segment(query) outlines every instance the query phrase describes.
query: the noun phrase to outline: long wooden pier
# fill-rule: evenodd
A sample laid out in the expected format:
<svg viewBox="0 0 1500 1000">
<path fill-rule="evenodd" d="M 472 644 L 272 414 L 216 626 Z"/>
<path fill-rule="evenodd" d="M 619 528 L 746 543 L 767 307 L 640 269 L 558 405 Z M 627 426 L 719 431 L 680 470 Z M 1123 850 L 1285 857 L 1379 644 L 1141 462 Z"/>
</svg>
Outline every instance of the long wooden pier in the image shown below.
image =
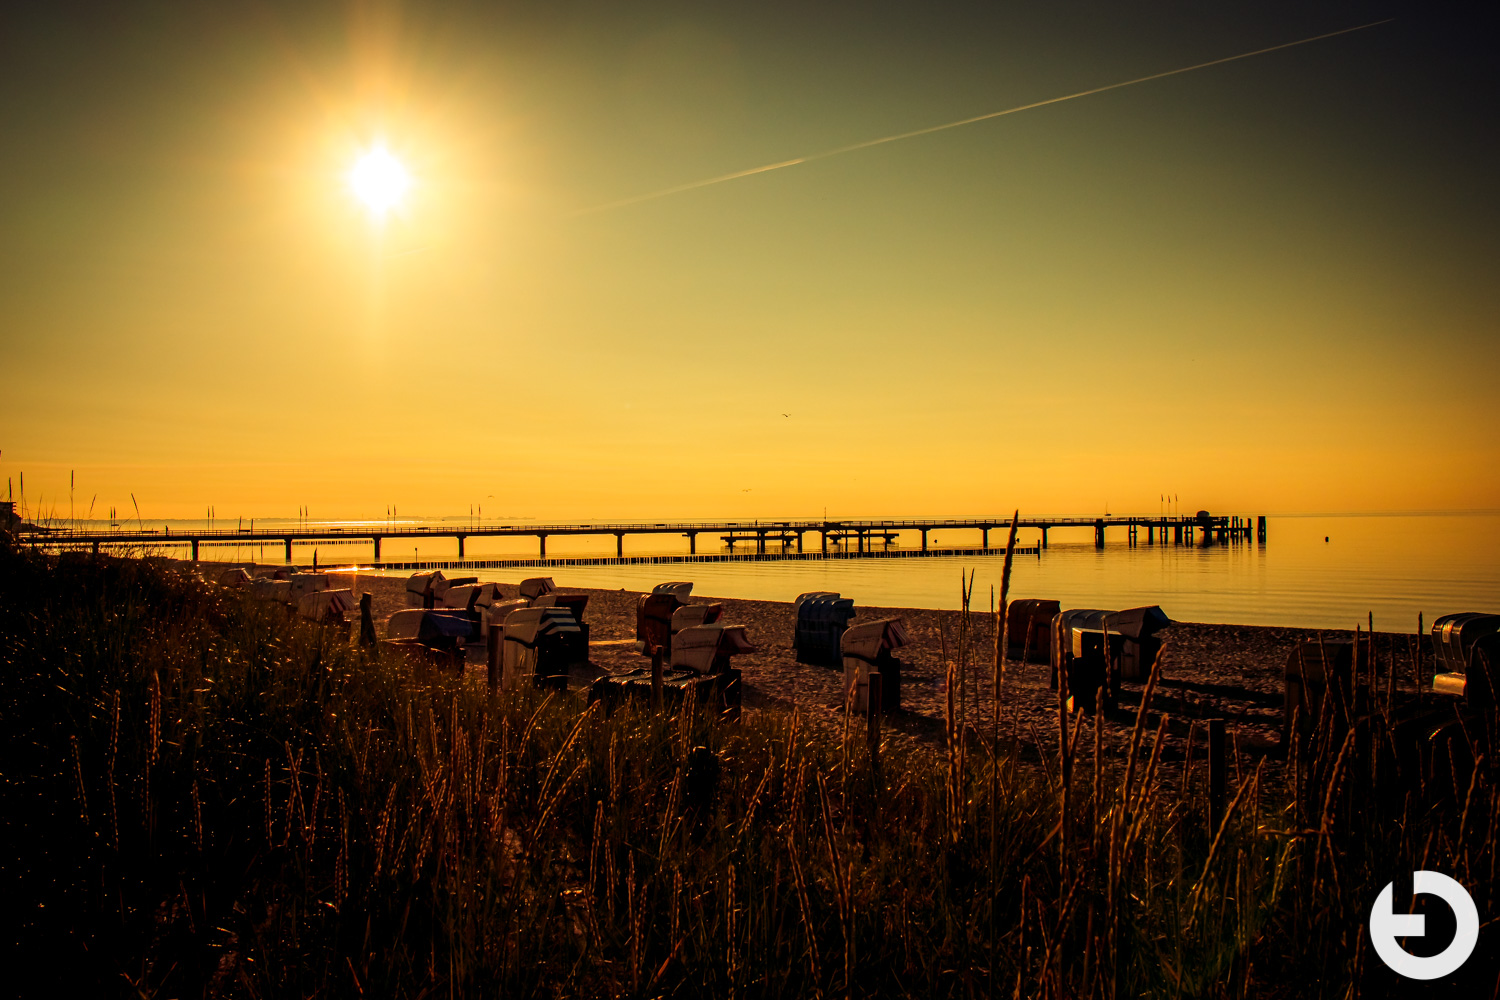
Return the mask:
<svg viewBox="0 0 1500 1000">
<path fill-rule="evenodd" d="M 388 540 L 450 538 L 456 540 L 458 560 L 464 559 L 466 542 L 471 538 L 524 536 L 538 539 L 538 559 L 546 559 L 548 537 L 584 535 L 615 537 L 617 559 L 623 558 L 626 535 L 676 535 L 688 539 L 689 555 L 697 555 L 697 535 L 717 536 L 733 553 L 735 544 L 752 545 L 757 554 L 766 555 L 768 544 L 803 553 L 805 535 L 817 534 L 821 553 L 827 554 L 831 543 L 850 555 L 875 554 L 877 539 L 887 548 L 901 531 L 920 532 L 922 552 L 928 551 L 931 532 L 978 531 L 979 552 L 995 551 L 990 533 L 1000 531 L 1000 550 L 1011 519 L 1007 517 L 969 519 L 872 519 L 868 520 L 636 522 L 561 524 L 473 524 L 449 526 L 405 526 L 388 522 L 351 527 L 171 530 L 167 529 L 89 531 L 62 529 L 39 530 L 19 535 L 22 541 L 47 548 L 90 547 L 96 555 L 103 547 L 156 548 L 167 545 L 190 546 L 192 560 L 198 560 L 201 546 L 283 544 L 287 563 L 291 563 L 293 544 L 319 542 L 372 543 L 374 562 L 381 562 L 382 543 Z M 1108 530 L 1124 529 L 1129 544 L 1169 544 L 1180 545 L 1266 541 L 1266 517 L 1224 515 L 1205 517 L 1115 515 L 1108 517 L 1035 517 L 1019 519 L 1019 528 L 1040 529 L 1040 548 L 1047 548 L 1052 529 L 1092 529 L 1096 548 L 1104 548 Z"/>
</svg>

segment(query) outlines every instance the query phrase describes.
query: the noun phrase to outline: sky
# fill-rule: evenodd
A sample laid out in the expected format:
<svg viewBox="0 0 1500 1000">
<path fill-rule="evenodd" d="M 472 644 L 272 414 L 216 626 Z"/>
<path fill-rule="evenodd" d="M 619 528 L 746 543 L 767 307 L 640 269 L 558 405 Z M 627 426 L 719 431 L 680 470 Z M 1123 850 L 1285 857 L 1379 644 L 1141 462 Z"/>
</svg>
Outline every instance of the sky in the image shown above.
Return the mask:
<svg viewBox="0 0 1500 1000">
<path fill-rule="evenodd" d="M 87 508 L 165 517 L 381 516 L 388 508 L 440 517 L 482 505 L 486 518 L 837 517 L 1156 511 L 1165 492 L 1189 508 L 1260 512 L 1500 509 L 1500 210 L 1495 34 L 1441 6 L 1392 3 L 347 3 L 5 4 L 0 19 L 0 476 L 35 509 Z M 1236 62 L 644 201 L 617 203 L 701 180 L 1389 18 L 1389 23 Z M 404 202 L 378 219 L 349 190 L 352 164 L 381 143 L 413 179 Z"/>
</svg>

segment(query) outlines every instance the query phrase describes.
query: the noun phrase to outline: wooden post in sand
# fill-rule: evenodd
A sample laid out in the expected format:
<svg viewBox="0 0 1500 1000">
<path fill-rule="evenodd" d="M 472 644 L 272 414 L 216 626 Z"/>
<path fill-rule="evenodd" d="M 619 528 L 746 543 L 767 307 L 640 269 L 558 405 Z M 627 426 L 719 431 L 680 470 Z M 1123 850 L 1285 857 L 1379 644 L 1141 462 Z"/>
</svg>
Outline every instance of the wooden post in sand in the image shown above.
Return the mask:
<svg viewBox="0 0 1500 1000">
<path fill-rule="evenodd" d="M 652 696 L 652 708 L 659 711 L 663 703 L 663 654 L 661 646 L 653 646 L 652 651 L 652 672 L 651 676 Z"/>
<path fill-rule="evenodd" d="M 1207 719 L 1208 733 L 1209 804 L 1210 836 L 1215 835 L 1223 818 L 1226 796 L 1225 724 L 1223 719 Z"/>
<path fill-rule="evenodd" d="M 487 628 L 487 649 L 488 683 L 489 690 L 493 692 L 499 688 L 502 670 L 502 656 L 503 624 L 490 624 Z"/>
<path fill-rule="evenodd" d="M 367 647 L 375 647 L 378 642 L 372 615 L 372 595 L 367 592 L 361 595 L 359 604 L 361 619 L 359 638 L 359 645 Z"/>
<path fill-rule="evenodd" d="M 1422 645 L 1424 633 L 1424 618 L 1423 613 L 1419 612 L 1418 619 L 1418 626 L 1413 656 L 1416 690 L 1416 696 L 1417 704 L 1421 704 L 1423 699 L 1424 683 L 1422 665 Z"/>
</svg>

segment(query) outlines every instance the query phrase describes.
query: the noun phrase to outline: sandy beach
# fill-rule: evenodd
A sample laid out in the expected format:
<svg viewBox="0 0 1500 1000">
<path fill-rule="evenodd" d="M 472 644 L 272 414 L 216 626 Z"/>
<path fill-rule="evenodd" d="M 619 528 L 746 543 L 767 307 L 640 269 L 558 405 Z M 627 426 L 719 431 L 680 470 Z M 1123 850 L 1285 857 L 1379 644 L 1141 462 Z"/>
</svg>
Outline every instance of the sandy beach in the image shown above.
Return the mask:
<svg viewBox="0 0 1500 1000">
<path fill-rule="evenodd" d="M 1181 759 L 1196 720 L 1222 717 L 1240 754 L 1252 758 L 1272 752 L 1279 744 L 1284 663 L 1295 642 L 1319 635 L 1315 630 L 1180 622 L 1162 631 L 1161 676 L 1148 721 L 1153 733 L 1161 712 L 1168 716 L 1168 740 L 1162 751 L 1165 760 Z M 796 709 L 809 725 L 840 736 L 845 725 L 839 670 L 796 662 L 792 646 L 794 619 L 791 603 L 694 594 L 692 603 L 722 603 L 724 624 L 744 625 L 757 652 L 734 658 L 743 675 L 745 709 Z M 903 664 L 901 709 L 886 718 L 886 744 L 930 749 L 944 746 L 948 697 L 944 649 L 956 659 L 961 613 L 928 609 L 857 606 L 856 622 L 901 617 L 913 641 L 898 654 Z M 1022 757 L 1034 758 L 1055 752 L 1058 736 L 1057 694 L 1051 688 L 1046 664 L 1006 662 L 1001 683 L 999 733 L 1019 747 Z M 611 640 L 634 640 L 636 591 L 569 588 L 565 578 L 555 581 L 561 589 L 590 595 L 586 616 L 593 634 L 589 668 L 574 669 L 572 687 L 582 688 L 603 674 L 628 671 L 650 661 L 627 648 L 597 645 Z M 994 622 L 988 611 L 971 614 L 970 665 L 957 714 L 982 734 L 996 726 L 993 672 Z M 391 613 L 405 606 L 405 579 L 331 573 L 332 586 L 370 593 L 379 635 Z M 1123 754 L 1127 750 L 1144 685 L 1125 682 L 1118 710 L 1106 717 L 1100 746 L 1105 754 Z M 1394 649 L 1399 663 L 1407 656 L 1407 636 L 1376 633 L 1381 649 Z M 471 646 L 467 669 L 484 670 L 484 649 Z M 495 580 L 507 596 L 517 595 L 519 579 Z M 1346 632 L 1324 631 L 1326 639 L 1348 637 Z M 1201 753 L 1202 729 L 1192 739 Z M 1084 735 L 1090 753 L 1094 737 L 1091 731 Z M 1092 718 L 1085 718 L 1085 730 L 1093 730 Z"/>
</svg>

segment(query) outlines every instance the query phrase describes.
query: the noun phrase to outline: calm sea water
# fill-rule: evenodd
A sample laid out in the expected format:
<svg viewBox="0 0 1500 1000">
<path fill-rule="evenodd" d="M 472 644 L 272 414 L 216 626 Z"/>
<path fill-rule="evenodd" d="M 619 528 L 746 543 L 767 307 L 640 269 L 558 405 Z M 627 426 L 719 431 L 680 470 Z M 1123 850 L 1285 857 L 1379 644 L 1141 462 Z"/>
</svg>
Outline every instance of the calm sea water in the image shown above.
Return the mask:
<svg viewBox="0 0 1500 1000">
<path fill-rule="evenodd" d="M 1197 547 L 1143 544 L 1130 548 L 1120 528 L 1100 551 L 1093 547 L 1091 530 L 1053 530 L 1044 555 L 1016 557 L 1011 595 L 1054 599 L 1072 607 L 1123 608 L 1157 603 L 1175 620 L 1351 629 L 1373 612 L 1377 629 L 1415 630 L 1419 611 L 1429 623 L 1438 614 L 1471 610 L 1500 612 L 1500 512 L 1487 514 L 1282 516 L 1269 519 L 1268 543 Z M 559 567 L 542 570 L 507 569 L 475 572 L 504 581 L 547 572 L 562 586 L 644 589 L 668 579 L 692 579 L 696 594 L 787 601 L 804 591 L 832 589 L 868 606 L 955 608 L 960 604 L 960 573 L 975 573 L 974 603 L 988 608 L 990 587 L 999 588 L 1003 557 L 975 552 L 971 555 L 914 559 Z M 472 559 L 535 556 L 536 539 L 470 539 L 465 553 Z M 454 539 L 423 540 L 401 552 L 393 538 L 385 544 L 385 559 L 453 560 L 457 553 Z M 613 555 L 613 537 L 551 538 L 547 555 Z M 366 543 L 318 546 L 321 565 L 369 564 L 371 547 Z M 204 558 L 282 562 L 280 544 L 204 550 Z M 686 542 L 670 535 L 626 539 L 626 555 L 685 552 Z M 944 545 L 978 545 L 978 532 L 938 531 L 935 538 Z M 311 562 L 312 546 L 297 546 L 297 563 Z M 174 531 L 199 526 L 203 522 L 170 522 Z M 1037 532 L 1022 532 L 1021 544 L 1035 544 Z M 913 532 L 902 544 L 919 545 Z M 267 529 L 286 522 L 256 522 Z M 453 520 L 416 523 L 453 525 Z"/>
</svg>

